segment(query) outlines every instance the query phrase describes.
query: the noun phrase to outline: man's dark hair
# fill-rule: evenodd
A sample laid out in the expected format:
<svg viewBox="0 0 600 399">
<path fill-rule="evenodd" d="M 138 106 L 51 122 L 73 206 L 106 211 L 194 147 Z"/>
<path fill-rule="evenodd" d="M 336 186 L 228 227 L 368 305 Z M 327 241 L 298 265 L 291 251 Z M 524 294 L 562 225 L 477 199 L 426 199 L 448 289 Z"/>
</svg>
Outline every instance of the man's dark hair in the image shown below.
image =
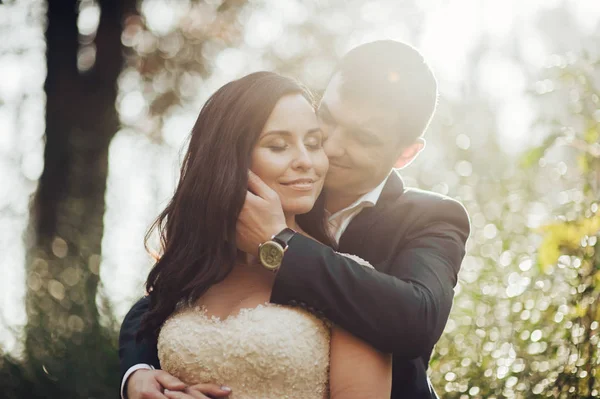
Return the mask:
<svg viewBox="0 0 600 399">
<path fill-rule="evenodd" d="M 344 56 L 338 65 L 336 71 L 341 73 L 342 82 L 340 93 L 341 97 L 363 102 L 367 101 L 397 114 L 397 132 L 401 137 L 401 141 L 406 144 L 412 143 L 415 139 L 424 133 L 432 117 L 436 107 L 438 94 L 435 76 L 420 53 L 410 45 L 392 40 L 382 40 L 361 45 L 353 49 Z"/>
</svg>

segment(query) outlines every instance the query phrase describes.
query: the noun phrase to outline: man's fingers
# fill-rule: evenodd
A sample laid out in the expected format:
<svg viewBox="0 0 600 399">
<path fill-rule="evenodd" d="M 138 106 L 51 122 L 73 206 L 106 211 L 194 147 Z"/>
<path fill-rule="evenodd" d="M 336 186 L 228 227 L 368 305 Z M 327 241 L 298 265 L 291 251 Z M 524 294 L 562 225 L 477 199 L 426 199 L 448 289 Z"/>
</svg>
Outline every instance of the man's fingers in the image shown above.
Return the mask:
<svg viewBox="0 0 600 399">
<path fill-rule="evenodd" d="M 157 379 L 159 372 L 154 370 L 150 370 L 140 369 L 131 374 L 127 382 L 126 391 L 128 399 L 168 399 L 162 393 L 162 388 L 160 383 Z"/>
<path fill-rule="evenodd" d="M 198 391 L 206 395 L 210 395 L 212 397 L 217 398 L 226 397 L 232 393 L 231 389 L 225 386 L 217 385 L 219 384 L 199 383 L 201 384 L 196 384 L 189 387 L 186 391 L 191 393 L 193 391 Z"/>
<path fill-rule="evenodd" d="M 128 398 L 133 399 L 169 399 L 159 391 L 155 391 L 153 390 L 151 391 L 147 391 L 141 392 L 139 393 L 134 396 L 128 394 Z"/>
<path fill-rule="evenodd" d="M 258 201 L 264 201 L 262 198 L 249 190 L 248 189 L 246 196 L 246 201 L 244 205 L 258 203 Z"/>
<path fill-rule="evenodd" d="M 187 385 L 175 377 L 165 371 L 161 370 L 156 372 L 156 380 L 166 389 L 176 391 L 181 391 L 185 389 Z"/>
<path fill-rule="evenodd" d="M 265 183 L 255 174 L 251 171 L 248 171 L 248 187 L 249 191 L 260 197 L 264 199 L 273 199 L 277 194 Z"/>
<path fill-rule="evenodd" d="M 169 399 L 211 399 L 206 396 L 200 393 L 199 396 L 193 396 L 189 394 L 184 392 L 178 391 L 165 390 L 164 395 Z"/>
</svg>

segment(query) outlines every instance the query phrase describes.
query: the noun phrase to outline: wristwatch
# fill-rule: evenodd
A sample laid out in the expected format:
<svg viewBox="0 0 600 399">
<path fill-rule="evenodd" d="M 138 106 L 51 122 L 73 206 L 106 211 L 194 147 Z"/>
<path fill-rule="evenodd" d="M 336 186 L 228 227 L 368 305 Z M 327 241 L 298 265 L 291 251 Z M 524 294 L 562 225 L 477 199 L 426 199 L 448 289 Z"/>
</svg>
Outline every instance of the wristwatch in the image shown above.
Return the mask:
<svg viewBox="0 0 600 399">
<path fill-rule="evenodd" d="M 297 232 L 289 228 L 285 228 L 279 233 L 271 237 L 271 239 L 259 245 L 259 259 L 263 267 L 271 271 L 276 272 L 282 264 L 284 254 L 288 247 L 288 242 Z"/>
</svg>

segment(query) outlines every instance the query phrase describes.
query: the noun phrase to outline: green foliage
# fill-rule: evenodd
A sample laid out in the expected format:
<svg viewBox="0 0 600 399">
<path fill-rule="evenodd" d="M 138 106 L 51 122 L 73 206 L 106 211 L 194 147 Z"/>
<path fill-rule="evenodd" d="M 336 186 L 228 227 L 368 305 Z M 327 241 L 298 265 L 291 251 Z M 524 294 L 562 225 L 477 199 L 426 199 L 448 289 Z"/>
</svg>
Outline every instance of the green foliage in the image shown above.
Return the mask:
<svg viewBox="0 0 600 399">
<path fill-rule="evenodd" d="M 25 398 L 105 398 L 116 397 L 119 385 L 120 387 L 118 361 L 118 324 L 112 315 L 112 310 L 106 306 L 103 311 L 106 322 L 100 325 L 99 320 L 84 326 L 83 331 L 72 331 L 66 338 L 48 325 L 48 317 L 40 318 L 32 331 L 37 331 L 41 328 L 47 328 L 52 334 L 35 334 L 36 339 L 45 341 L 35 343 L 45 349 L 43 353 L 30 353 L 32 346 L 27 346 L 24 356 L 18 359 L 6 354 L 0 354 L 0 385 L 2 389 L 2 398 L 12 399 Z M 24 332 L 26 334 L 33 323 L 31 322 Z"/>
<path fill-rule="evenodd" d="M 469 255 L 465 261 L 451 319 L 444 335 L 437 346 L 431 369 L 432 381 L 447 398 L 591 398 L 600 396 L 600 243 L 599 178 L 600 174 L 598 134 L 599 126 L 598 116 L 599 92 L 589 83 L 600 71 L 596 61 L 583 56 L 565 66 L 547 69 L 544 78 L 553 80 L 557 89 L 552 93 L 536 98 L 541 109 L 554 100 L 555 113 L 562 117 L 541 118 L 538 125 L 551 132 L 542 144 L 524 152 L 519 167 L 495 183 L 496 191 L 482 200 L 493 199 L 501 217 L 495 220 L 486 215 L 487 222 L 495 222 L 498 233 L 480 241 L 477 216 L 482 204 L 478 201 L 466 203 L 474 219 L 474 230 Z M 514 213 L 539 213 L 542 207 L 545 222 L 539 226 L 523 217 L 513 218 Z M 500 187 L 510 187 L 505 193 Z"/>
<path fill-rule="evenodd" d="M 581 248 L 592 248 L 592 253 L 594 245 L 590 246 L 586 244 L 590 239 L 590 237 L 594 237 L 600 229 L 600 215 L 595 215 L 591 217 L 583 217 L 581 220 L 557 222 L 545 225 L 540 229 L 544 237 L 538 251 L 538 262 L 543 271 L 548 267 L 557 263 L 561 254 L 575 255 L 584 256 L 588 251 L 580 252 Z"/>
<path fill-rule="evenodd" d="M 556 141 L 561 135 L 557 133 L 548 136 L 544 141 L 542 145 L 533 148 L 527 151 L 521 158 L 521 167 L 525 168 L 529 168 L 537 164 L 543 157 L 548 149 L 554 145 Z"/>
</svg>

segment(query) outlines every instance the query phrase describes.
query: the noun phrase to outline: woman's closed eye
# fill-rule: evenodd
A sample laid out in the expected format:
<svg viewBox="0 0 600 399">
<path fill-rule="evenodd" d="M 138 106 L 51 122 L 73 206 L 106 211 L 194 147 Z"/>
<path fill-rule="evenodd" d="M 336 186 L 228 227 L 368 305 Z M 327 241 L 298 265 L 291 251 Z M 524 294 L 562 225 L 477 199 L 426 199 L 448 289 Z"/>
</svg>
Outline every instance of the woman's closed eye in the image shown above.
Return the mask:
<svg viewBox="0 0 600 399">
<path fill-rule="evenodd" d="M 278 140 L 271 142 L 266 146 L 270 149 L 275 152 L 281 152 L 287 149 L 288 148 L 288 144 L 283 140 Z"/>
<path fill-rule="evenodd" d="M 322 148 L 323 144 L 323 138 L 321 137 L 320 137 L 315 136 L 311 137 L 305 141 L 305 146 L 311 150 L 319 150 Z"/>
</svg>

